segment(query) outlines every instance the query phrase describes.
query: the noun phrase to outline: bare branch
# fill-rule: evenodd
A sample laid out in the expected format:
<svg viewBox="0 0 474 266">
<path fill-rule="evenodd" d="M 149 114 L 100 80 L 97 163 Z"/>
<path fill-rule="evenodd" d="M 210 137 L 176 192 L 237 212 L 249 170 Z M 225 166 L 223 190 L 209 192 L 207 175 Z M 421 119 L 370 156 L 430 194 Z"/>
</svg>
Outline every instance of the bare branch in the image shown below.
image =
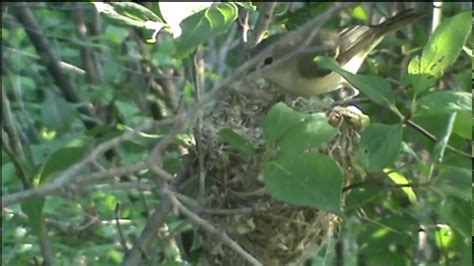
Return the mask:
<svg viewBox="0 0 474 266">
<path fill-rule="evenodd" d="M 187 208 L 179 202 L 171 191 L 164 189 L 162 195 L 166 195 L 174 206 L 178 209 L 180 213 L 181 213 L 187 217 L 206 231 L 211 234 L 215 236 L 219 239 L 231 249 L 233 250 L 249 263 L 253 265 L 263 265 L 259 261 L 246 251 L 226 234 L 227 233 L 222 232 L 217 229 L 212 225 L 205 220 L 201 218 L 193 212 Z"/>
<path fill-rule="evenodd" d="M 66 100 L 72 103 L 79 103 L 81 102 L 76 89 L 71 79 L 63 70 L 58 59 L 49 48 L 49 44 L 33 14 L 25 2 L 18 2 L 11 5 L 11 9 L 19 21 L 23 26 L 32 43 L 40 56 L 43 63 L 46 67 L 63 93 Z M 83 104 L 78 107 L 79 112 L 87 116 L 88 117 L 98 119 L 87 104 Z M 89 119 L 83 119 L 84 125 L 88 128 L 93 128 L 98 124 L 97 121 Z"/>
<path fill-rule="evenodd" d="M 155 236 L 159 229 L 163 225 L 168 214 L 171 210 L 172 205 L 168 197 L 165 197 L 161 199 L 159 207 L 155 210 L 148 220 L 145 228 L 139 238 L 134 245 L 129 251 L 126 255 L 121 265 L 126 266 L 130 266 L 139 265 L 142 253 L 144 253 L 146 248 L 153 237 Z"/>
<path fill-rule="evenodd" d="M 46 196 L 60 194 L 70 194 L 77 190 L 74 186 L 73 181 L 78 181 L 79 185 L 82 182 L 89 182 L 93 180 L 96 180 L 113 176 L 121 175 L 138 171 L 146 169 L 146 163 L 140 162 L 133 165 L 123 167 L 113 168 L 106 171 L 95 173 L 89 175 L 83 176 L 73 176 L 69 183 L 59 183 L 55 182 L 46 184 L 34 189 L 26 190 L 8 195 L 2 197 L 2 207 L 4 207 L 19 203 L 25 200 L 33 197 L 42 196 Z"/>
<path fill-rule="evenodd" d="M 277 2 L 260 2 L 259 5 L 259 17 L 255 26 L 250 40 L 248 44 L 250 48 L 254 47 L 261 42 L 264 36 L 267 31 L 270 24 L 272 18 L 273 12 L 277 4 Z"/>
<path fill-rule="evenodd" d="M 2 102 L 2 123 L 9 138 L 9 142 L 13 153 L 21 158 L 24 158 L 23 150 L 22 145 L 21 139 L 18 133 L 18 130 L 16 126 L 13 121 L 14 121 L 13 116 L 11 112 L 9 99 L 8 98 L 3 87 L 3 82 L 1 86 Z"/>
</svg>

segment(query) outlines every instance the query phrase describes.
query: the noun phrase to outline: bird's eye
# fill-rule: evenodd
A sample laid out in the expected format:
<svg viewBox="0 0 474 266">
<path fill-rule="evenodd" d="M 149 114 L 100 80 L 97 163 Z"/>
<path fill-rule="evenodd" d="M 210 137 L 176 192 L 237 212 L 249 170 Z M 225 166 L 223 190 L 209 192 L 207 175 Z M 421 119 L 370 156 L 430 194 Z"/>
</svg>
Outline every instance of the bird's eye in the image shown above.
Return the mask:
<svg viewBox="0 0 474 266">
<path fill-rule="evenodd" d="M 273 62 L 273 58 L 272 57 L 268 57 L 264 60 L 264 64 L 267 65 L 271 64 Z"/>
</svg>

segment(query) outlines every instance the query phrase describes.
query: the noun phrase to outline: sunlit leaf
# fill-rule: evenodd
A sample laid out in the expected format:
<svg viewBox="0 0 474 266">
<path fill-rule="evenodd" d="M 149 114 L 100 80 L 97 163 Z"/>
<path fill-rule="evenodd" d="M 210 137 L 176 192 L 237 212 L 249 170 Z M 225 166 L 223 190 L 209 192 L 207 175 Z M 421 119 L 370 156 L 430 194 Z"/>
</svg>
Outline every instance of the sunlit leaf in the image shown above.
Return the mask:
<svg viewBox="0 0 474 266">
<path fill-rule="evenodd" d="M 410 181 L 404 176 L 400 173 L 392 169 L 388 168 L 387 167 L 384 171 L 390 178 L 395 184 L 400 185 L 402 186 L 401 189 L 407 196 L 411 203 L 417 205 L 418 203 L 416 195 L 412 187 L 402 185 L 406 185 L 410 184 Z"/>
<path fill-rule="evenodd" d="M 175 55 L 177 58 L 181 58 L 185 57 L 195 50 L 200 45 L 207 41 L 211 38 L 227 32 L 235 19 L 237 18 L 237 7 L 232 3 L 219 3 L 186 18 L 181 22 L 182 33 L 179 38 L 176 39 L 176 51 Z"/>
</svg>

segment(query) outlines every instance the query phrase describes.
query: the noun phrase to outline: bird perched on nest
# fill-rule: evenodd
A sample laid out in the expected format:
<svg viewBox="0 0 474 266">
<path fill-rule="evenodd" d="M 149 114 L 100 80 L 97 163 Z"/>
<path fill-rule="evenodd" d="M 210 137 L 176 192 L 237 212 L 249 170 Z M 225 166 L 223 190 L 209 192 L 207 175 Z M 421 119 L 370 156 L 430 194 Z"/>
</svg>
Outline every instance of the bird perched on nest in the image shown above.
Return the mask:
<svg viewBox="0 0 474 266">
<path fill-rule="evenodd" d="M 344 70 L 356 74 L 369 53 L 380 43 L 386 34 L 397 30 L 415 21 L 426 14 L 415 12 L 412 8 L 401 12 L 378 25 L 367 26 L 361 25 L 347 27 L 341 30 L 322 30 L 318 32 L 311 42 L 309 48 L 317 49 L 321 47 L 334 47 L 323 54 L 312 51 L 303 51 L 282 63 L 273 67 L 266 72 L 263 77 L 276 85 L 285 91 L 300 96 L 307 97 L 331 92 L 350 85 L 338 74 L 329 70 L 319 68 L 314 61 L 314 58 L 321 55 L 332 56 Z M 279 59 L 300 46 L 302 42 L 306 41 L 307 36 L 302 36 L 301 41 L 294 41 L 283 47 L 277 47 L 271 52 L 270 56 L 266 57 L 263 63 L 263 67 L 267 67 Z M 257 51 L 268 45 L 263 42 L 256 49 Z M 357 94 L 357 90 L 353 88 Z"/>
</svg>

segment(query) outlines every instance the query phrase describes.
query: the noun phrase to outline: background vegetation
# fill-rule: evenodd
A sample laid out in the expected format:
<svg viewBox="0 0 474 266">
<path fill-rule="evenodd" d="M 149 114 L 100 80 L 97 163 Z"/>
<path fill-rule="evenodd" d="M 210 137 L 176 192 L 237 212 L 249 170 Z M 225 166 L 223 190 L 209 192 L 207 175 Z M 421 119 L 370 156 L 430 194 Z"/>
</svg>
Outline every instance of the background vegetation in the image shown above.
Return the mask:
<svg viewBox="0 0 474 266">
<path fill-rule="evenodd" d="M 264 3 L 254 6 L 251 2 L 184 4 L 178 8 L 171 3 L 2 3 L 2 265 L 154 265 L 211 264 L 200 259 L 207 245 L 198 241 L 196 228 L 201 228 L 250 263 L 256 263 L 252 250 L 240 250 L 240 244 L 205 216 L 206 212 L 222 210 L 203 204 L 202 198 L 213 189 L 205 184 L 216 170 L 229 173 L 234 159 L 244 157 L 253 162 L 245 174 L 254 177 L 261 176 L 271 198 L 291 206 L 324 210 L 339 215 L 338 233 L 325 238 L 313 252 L 313 265 L 471 265 L 468 216 L 473 193 L 470 189 L 472 120 L 471 81 L 472 62 L 471 7 L 470 3 L 445 3 L 435 10 L 430 3 L 335 4 L 331 3 Z M 326 111 L 336 104 L 318 99 L 303 100 L 306 111 L 290 105 L 297 98 L 275 92 L 251 70 L 264 59 L 258 55 L 247 60 L 246 52 L 263 38 L 317 23 L 330 27 L 374 23 L 383 17 L 411 7 L 429 11 L 428 15 L 401 33 L 391 34 L 371 53 L 359 75 L 346 74 L 328 58 L 321 58 L 319 65 L 337 71 L 361 90 L 361 96 L 339 105 L 355 104 L 371 121 L 354 141 L 355 150 L 348 165 L 326 154 L 307 153 L 307 149 L 327 145 L 342 131 L 328 125 Z M 210 116 L 225 124 L 231 119 L 220 114 L 223 105 L 234 107 L 234 113 L 250 112 L 252 118 L 263 117 L 253 128 L 264 131 L 255 139 L 228 125 L 216 132 L 221 149 L 207 150 L 206 122 Z M 256 113 L 236 99 L 250 91 L 261 92 Z M 240 210 L 258 211 L 256 202 L 241 201 Z M 345 179 L 347 165 L 354 169 L 350 180 Z M 183 183 L 195 189 L 192 194 L 181 188 Z M 230 162 L 226 166 L 218 165 L 224 158 Z M 310 168 L 301 163 L 311 161 Z"/>
</svg>

